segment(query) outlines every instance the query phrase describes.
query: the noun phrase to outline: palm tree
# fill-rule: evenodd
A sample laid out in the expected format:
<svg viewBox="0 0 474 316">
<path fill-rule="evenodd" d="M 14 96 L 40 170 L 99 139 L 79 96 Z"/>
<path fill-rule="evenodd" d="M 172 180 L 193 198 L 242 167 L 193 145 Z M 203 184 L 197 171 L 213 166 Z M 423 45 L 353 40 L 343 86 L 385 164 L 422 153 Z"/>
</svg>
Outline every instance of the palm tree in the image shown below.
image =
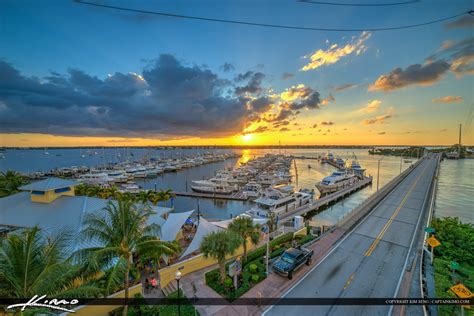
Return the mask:
<svg viewBox="0 0 474 316">
<path fill-rule="evenodd" d="M 156 193 L 159 197 L 160 201 L 161 201 L 165 202 L 174 197 L 176 196 L 173 194 L 171 189 L 167 189 L 169 190 L 161 190 Z"/>
<path fill-rule="evenodd" d="M 87 186 L 82 183 L 74 187 L 75 194 L 78 195 L 86 195 L 87 191 Z"/>
<path fill-rule="evenodd" d="M 86 195 L 90 197 L 94 197 L 98 196 L 99 193 L 101 188 L 98 186 L 88 186 L 86 190 Z"/>
<path fill-rule="evenodd" d="M 277 221 L 276 214 L 273 212 L 269 212 L 269 215 L 268 220 L 266 224 L 267 225 L 269 229 L 269 233 L 270 233 L 274 232 L 277 228 Z"/>
<path fill-rule="evenodd" d="M 73 264 L 68 257 L 69 247 L 72 241 L 67 234 L 61 233 L 54 236 L 47 236 L 41 233 L 38 227 L 26 229 L 17 234 L 10 234 L 0 242 L 0 297 L 20 298 L 31 297 L 35 295 L 47 295 L 59 297 L 90 297 L 97 296 L 101 292 L 100 288 L 94 285 L 94 281 L 100 276 L 96 271 L 86 272 L 83 266 Z"/>
<path fill-rule="evenodd" d="M 148 204 L 149 200 L 153 197 L 154 193 L 153 191 L 149 190 L 145 191 L 140 191 L 137 195 L 136 197 L 137 201 L 138 201 L 145 205 Z"/>
<path fill-rule="evenodd" d="M 134 255 L 142 256 L 164 254 L 171 255 L 175 253 L 179 250 L 176 244 L 160 240 L 157 236 L 160 228 L 156 225 L 147 225 L 146 222 L 150 215 L 155 213 L 148 207 L 139 207 L 130 200 L 119 200 L 114 202 L 109 201 L 108 205 L 104 208 L 103 212 L 88 214 L 85 220 L 85 227 L 82 232 L 83 236 L 86 240 L 94 240 L 103 246 L 89 248 L 78 252 L 78 255 L 88 257 L 91 263 L 98 266 L 108 266 L 115 265 L 114 269 L 124 268 L 125 274 L 124 282 L 125 298 L 129 297 L 129 279 L 130 271 L 134 265 Z M 123 311 L 126 316 L 128 308 L 126 304 Z"/>
<path fill-rule="evenodd" d="M 238 234 L 242 238 L 243 254 L 244 259 L 246 259 L 247 253 L 247 240 L 250 240 L 253 244 L 257 244 L 260 239 L 260 225 L 254 225 L 252 218 L 245 216 L 240 216 L 235 219 L 231 223 L 228 228 Z"/>
<path fill-rule="evenodd" d="M 19 192 L 19 187 L 26 183 L 25 179 L 20 173 L 10 170 L 8 170 L 8 171 L 0 173 L 0 196 L 6 196 L 14 194 Z"/>
<path fill-rule="evenodd" d="M 205 236 L 201 242 L 200 248 L 202 253 L 206 258 L 210 257 L 218 261 L 220 272 L 221 278 L 221 282 L 224 283 L 226 277 L 225 268 L 226 257 L 233 255 L 242 242 L 241 236 L 230 230 L 224 230 L 222 231 L 213 232 Z"/>
</svg>

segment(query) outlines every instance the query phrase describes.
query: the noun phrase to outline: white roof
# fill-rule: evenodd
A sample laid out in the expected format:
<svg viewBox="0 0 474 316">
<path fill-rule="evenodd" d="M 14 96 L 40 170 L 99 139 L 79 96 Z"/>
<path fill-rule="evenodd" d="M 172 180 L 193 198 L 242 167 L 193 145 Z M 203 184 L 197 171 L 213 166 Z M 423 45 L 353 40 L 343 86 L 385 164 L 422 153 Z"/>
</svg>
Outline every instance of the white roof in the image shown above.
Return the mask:
<svg viewBox="0 0 474 316">
<path fill-rule="evenodd" d="M 160 238 L 165 241 L 173 241 L 176 237 L 181 228 L 189 217 L 190 217 L 195 210 L 190 211 L 181 213 L 170 213 L 166 221 L 161 228 L 161 234 Z"/>
<path fill-rule="evenodd" d="M 199 225 L 197 229 L 197 231 L 191 243 L 183 253 L 180 257 L 184 257 L 194 252 L 200 248 L 200 246 L 201 242 L 204 237 L 212 232 L 223 230 L 224 229 L 215 225 L 214 225 L 203 218 L 201 217 L 199 221 Z"/>
</svg>

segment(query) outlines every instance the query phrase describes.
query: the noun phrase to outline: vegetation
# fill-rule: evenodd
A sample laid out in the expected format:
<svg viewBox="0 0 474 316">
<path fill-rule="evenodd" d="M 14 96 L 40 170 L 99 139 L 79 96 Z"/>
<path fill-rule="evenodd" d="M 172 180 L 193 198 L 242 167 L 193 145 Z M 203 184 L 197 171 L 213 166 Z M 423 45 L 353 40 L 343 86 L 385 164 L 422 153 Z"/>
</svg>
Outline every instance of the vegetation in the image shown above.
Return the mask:
<svg viewBox="0 0 474 316">
<path fill-rule="evenodd" d="M 179 251 L 179 246 L 174 242 L 166 242 L 159 239 L 159 227 L 155 225 L 147 225 L 146 221 L 153 212 L 147 207 L 138 208 L 133 201 L 120 199 L 116 202 L 109 202 L 103 212 L 88 214 L 85 220 L 85 226 L 81 234 L 86 240 L 96 242 L 102 246 L 87 248 L 79 251 L 78 254 L 81 259 L 85 259 L 92 265 L 98 268 L 101 268 L 113 266 L 106 286 L 107 289 L 109 283 L 116 279 L 118 274 L 124 271 L 124 282 L 125 298 L 128 298 L 130 282 L 130 272 L 135 263 L 135 257 L 140 255 L 153 256 L 158 259 L 162 254 L 172 255 Z M 127 305 L 124 308 L 124 315 L 127 315 Z"/>
<path fill-rule="evenodd" d="M 206 284 L 212 288 L 218 293 L 230 301 L 233 301 L 242 295 L 254 286 L 266 278 L 266 269 L 264 256 L 266 255 L 266 244 L 248 253 L 246 260 L 242 260 L 242 272 L 238 279 L 238 289 L 234 288 L 233 283 L 230 284 L 222 281 L 222 276 L 218 268 L 208 272 L 205 274 Z M 280 256 L 284 251 L 290 247 L 293 239 L 297 240 L 297 245 L 302 245 L 314 239 L 314 236 L 302 236 L 298 235 L 294 237 L 292 232 L 280 236 L 271 241 L 269 245 L 271 251 L 269 257 L 271 259 Z"/>
<path fill-rule="evenodd" d="M 382 155 L 397 156 L 410 157 L 414 158 L 421 157 L 425 148 L 426 147 L 422 147 L 412 146 L 411 147 L 405 148 L 377 148 L 369 149 L 368 153 L 370 154 L 368 155 Z"/>
<path fill-rule="evenodd" d="M 240 216 L 233 221 L 229 226 L 229 230 L 231 230 L 238 234 L 242 238 L 243 254 L 244 261 L 247 255 L 247 241 L 249 241 L 253 244 L 257 244 L 260 239 L 260 225 L 254 225 L 252 218 L 245 216 Z"/>
<path fill-rule="evenodd" d="M 225 268 L 226 257 L 233 255 L 242 242 L 242 238 L 237 234 L 231 230 L 225 230 L 221 231 L 213 232 L 204 237 L 200 245 L 201 251 L 205 257 L 210 257 L 218 261 L 221 279 L 221 283 L 224 283 L 226 277 Z"/>
<path fill-rule="evenodd" d="M 124 199 L 133 201 L 137 203 L 148 204 L 150 203 L 156 206 L 161 202 L 165 202 L 174 197 L 171 190 L 162 190 L 155 192 L 151 190 L 146 191 L 142 191 L 138 194 L 124 193 L 119 192 L 117 186 L 112 186 L 108 188 L 103 188 L 105 187 L 87 185 L 83 184 L 80 184 L 75 187 L 75 195 L 86 195 L 92 197 L 96 197 L 104 199 Z"/>
<path fill-rule="evenodd" d="M 89 271 L 80 265 L 75 265 L 69 257 L 68 250 L 72 239 L 65 233 L 47 236 L 41 233 L 38 227 L 29 229 L 25 229 L 15 234 L 11 234 L 1 240 L 0 247 L 0 296 L 6 298 L 22 298 L 45 294 L 51 296 L 68 298 L 93 297 L 97 296 L 102 292 L 97 281 L 102 275 L 93 270 Z"/>
<path fill-rule="evenodd" d="M 474 225 L 461 223 L 457 218 L 446 217 L 448 218 L 434 218 L 432 222 L 432 226 L 435 230 L 437 239 L 441 242 L 441 245 L 435 248 L 434 269 L 436 297 L 448 297 L 455 298 L 456 296 L 449 288 L 458 283 L 462 283 L 472 291 L 474 287 Z M 439 315 L 455 315 L 459 310 L 458 306 L 443 305 L 439 307 Z M 452 260 L 459 264 L 459 269 L 453 273 L 451 266 L 450 266 Z"/>
<path fill-rule="evenodd" d="M 28 183 L 27 179 L 19 173 L 11 170 L 4 172 L 0 172 L 0 197 L 3 197 L 18 193 L 19 192 L 19 187 L 27 183 Z"/>
</svg>

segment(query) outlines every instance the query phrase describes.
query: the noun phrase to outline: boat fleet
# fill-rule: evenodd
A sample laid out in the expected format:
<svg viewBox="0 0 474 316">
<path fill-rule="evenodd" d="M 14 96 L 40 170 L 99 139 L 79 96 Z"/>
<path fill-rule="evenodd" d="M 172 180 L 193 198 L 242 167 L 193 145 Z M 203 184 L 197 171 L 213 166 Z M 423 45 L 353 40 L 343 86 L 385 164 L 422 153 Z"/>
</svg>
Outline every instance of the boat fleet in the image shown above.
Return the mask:
<svg viewBox="0 0 474 316">
<path fill-rule="evenodd" d="M 292 177 L 289 171 L 291 165 L 292 159 L 283 155 L 267 154 L 265 156 L 253 159 L 241 164 L 238 168 L 230 169 L 226 169 L 219 172 L 213 177 L 206 180 L 198 180 L 192 181 L 191 188 L 194 192 L 213 194 L 224 194 L 229 195 L 241 191 L 245 198 L 255 198 L 259 196 L 263 188 L 290 183 Z"/>
</svg>

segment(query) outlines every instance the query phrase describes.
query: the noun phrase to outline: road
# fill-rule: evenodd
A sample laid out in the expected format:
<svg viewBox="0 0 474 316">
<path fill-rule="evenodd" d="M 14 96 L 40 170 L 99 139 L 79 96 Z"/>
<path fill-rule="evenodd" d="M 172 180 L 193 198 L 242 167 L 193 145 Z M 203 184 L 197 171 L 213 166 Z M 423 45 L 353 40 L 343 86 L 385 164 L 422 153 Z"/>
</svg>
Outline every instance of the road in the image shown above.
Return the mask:
<svg viewBox="0 0 474 316">
<path fill-rule="evenodd" d="M 423 161 L 390 193 L 340 242 L 336 245 L 326 257 L 320 262 L 298 283 L 286 293 L 284 297 L 293 298 L 333 298 L 337 297 L 346 298 L 394 297 L 403 270 L 422 210 L 425 198 L 429 189 L 436 168 L 437 160 L 433 158 Z M 385 315 L 389 313 L 390 306 L 344 306 L 340 305 L 328 306 L 291 306 L 277 305 L 266 311 L 265 315 L 371 315 Z"/>
</svg>

